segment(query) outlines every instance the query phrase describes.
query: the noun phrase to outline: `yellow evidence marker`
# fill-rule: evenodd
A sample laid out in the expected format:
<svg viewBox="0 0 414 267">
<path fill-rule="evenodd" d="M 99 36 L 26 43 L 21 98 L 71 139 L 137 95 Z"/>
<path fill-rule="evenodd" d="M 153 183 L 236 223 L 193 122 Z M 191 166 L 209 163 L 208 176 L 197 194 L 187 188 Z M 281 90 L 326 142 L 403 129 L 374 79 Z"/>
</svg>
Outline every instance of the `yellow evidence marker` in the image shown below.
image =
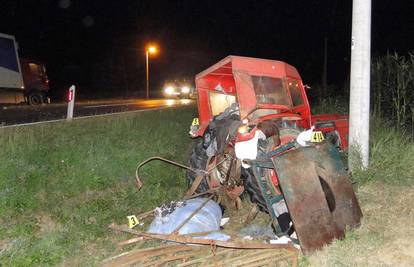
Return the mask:
<svg viewBox="0 0 414 267">
<path fill-rule="evenodd" d="M 127 216 L 128 222 L 129 229 L 130 228 L 132 228 L 139 224 L 139 221 L 135 215 L 129 215 L 131 216 Z"/>
<path fill-rule="evenodd" d="M 313 143 L 318 143 L 324 141 L 324 137 L 322 132 L 320 131 L 314 131 L 313 133 L 312 131 L 311 140 L 309 140 Z"/>
<path fill-rule="evenodd" d="M 199 118 L 193 118 L 192 125 L 197 125 L 195 126 L 199 125 Z"/>
</svg>

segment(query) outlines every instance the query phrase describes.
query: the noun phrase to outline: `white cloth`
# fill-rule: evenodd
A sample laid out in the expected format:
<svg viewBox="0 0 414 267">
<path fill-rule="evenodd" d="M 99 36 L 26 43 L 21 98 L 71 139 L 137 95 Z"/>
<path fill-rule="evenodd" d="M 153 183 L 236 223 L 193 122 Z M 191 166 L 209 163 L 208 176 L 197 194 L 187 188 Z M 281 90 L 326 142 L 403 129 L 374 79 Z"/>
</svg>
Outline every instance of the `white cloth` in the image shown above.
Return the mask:
<svg viewBox="0 0 414 267">
<path fill-rule="evenodd" d="M 243 163 L 243 159 L 255 160 L 257 156 L 257 148 L 258 140 L 260 139 L 265 140 L 266 138 L 265 134 L 260 130 L 258 128 L 258 131 L 257 129 L 253 138 L 249 140 L 240 142 L 236 142 L 235 147 L 235 149 L 236 157 L 242 161 L 242 166 L 249 169 L 250 165 Z"/>
<path fill-rule="evenodd" d="M 299 134 L 296 140 L 299 145 L 304 146 L 309 146 L 308 143 L 309 142 L 311 141 L 312 133 L 315 127 L 313 125 L 311 128 L 300 133 Z"/>
</svg>

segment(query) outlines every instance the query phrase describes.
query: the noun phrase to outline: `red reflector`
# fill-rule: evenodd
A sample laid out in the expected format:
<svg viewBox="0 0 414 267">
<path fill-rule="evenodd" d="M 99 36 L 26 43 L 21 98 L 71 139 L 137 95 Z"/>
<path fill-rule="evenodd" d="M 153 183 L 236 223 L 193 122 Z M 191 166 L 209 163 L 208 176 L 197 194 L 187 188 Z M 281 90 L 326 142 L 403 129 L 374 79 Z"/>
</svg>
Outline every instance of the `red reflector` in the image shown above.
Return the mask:
<svg viewBox="0 0 414 267">
<path fill-rule="evenodd" d="M 70 103 L 73 99 L 73 90 L 69 90 L 68 95 L 68 100 Z"/>
</svg>

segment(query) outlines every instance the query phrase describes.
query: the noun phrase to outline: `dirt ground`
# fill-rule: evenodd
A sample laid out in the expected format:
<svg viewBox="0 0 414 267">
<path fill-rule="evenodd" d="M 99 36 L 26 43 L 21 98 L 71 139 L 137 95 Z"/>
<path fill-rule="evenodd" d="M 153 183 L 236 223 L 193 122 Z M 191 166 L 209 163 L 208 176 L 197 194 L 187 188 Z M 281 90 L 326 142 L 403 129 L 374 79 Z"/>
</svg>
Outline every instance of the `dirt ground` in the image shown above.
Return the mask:
<svg viewBox="0 0 414 267">
<path fill-rule="evenodd" d="M 321 251 L 316 253 L 303 261 L 311 266 L 414 266 L 414 260 L 414 213 L 414 191 L 413 187 L 407 186 L 391 186 L 380 183 L 371 183 L 360 188 L 357 194 L 359 199 L 364 216 L 361 227 L 348 233 L 345 240 L 335 242 Z"/>
</svg>

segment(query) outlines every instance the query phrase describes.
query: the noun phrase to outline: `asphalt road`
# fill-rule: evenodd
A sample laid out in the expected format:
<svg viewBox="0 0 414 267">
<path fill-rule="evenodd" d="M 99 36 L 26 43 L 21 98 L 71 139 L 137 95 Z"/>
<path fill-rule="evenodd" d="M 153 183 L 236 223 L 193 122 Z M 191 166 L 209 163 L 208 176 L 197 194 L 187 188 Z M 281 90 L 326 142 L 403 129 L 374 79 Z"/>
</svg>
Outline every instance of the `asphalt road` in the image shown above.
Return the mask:
<svg viewBox="0 0 414 267">
<path fill-rule="evenodd" d="M 183 99 L 179 100 L 173 99 L 154 99 L 148 100 L 138 99 L 130 100 L 113 100 L 80 102 L 75 104 L 74 113 L 74 117 L 91 116 L 112 113 L 116 113 L 139 110 L 152 109 L 194 104 L 194 100 Z M 0 125 L 2 126 L 19 124 L 52 120 L 65 119 L 67 115 L 67 103 L 61 103 L 59 104 L 46 104 L 37 106 L 19 105 L 0 106 Z"/>
</svg>

